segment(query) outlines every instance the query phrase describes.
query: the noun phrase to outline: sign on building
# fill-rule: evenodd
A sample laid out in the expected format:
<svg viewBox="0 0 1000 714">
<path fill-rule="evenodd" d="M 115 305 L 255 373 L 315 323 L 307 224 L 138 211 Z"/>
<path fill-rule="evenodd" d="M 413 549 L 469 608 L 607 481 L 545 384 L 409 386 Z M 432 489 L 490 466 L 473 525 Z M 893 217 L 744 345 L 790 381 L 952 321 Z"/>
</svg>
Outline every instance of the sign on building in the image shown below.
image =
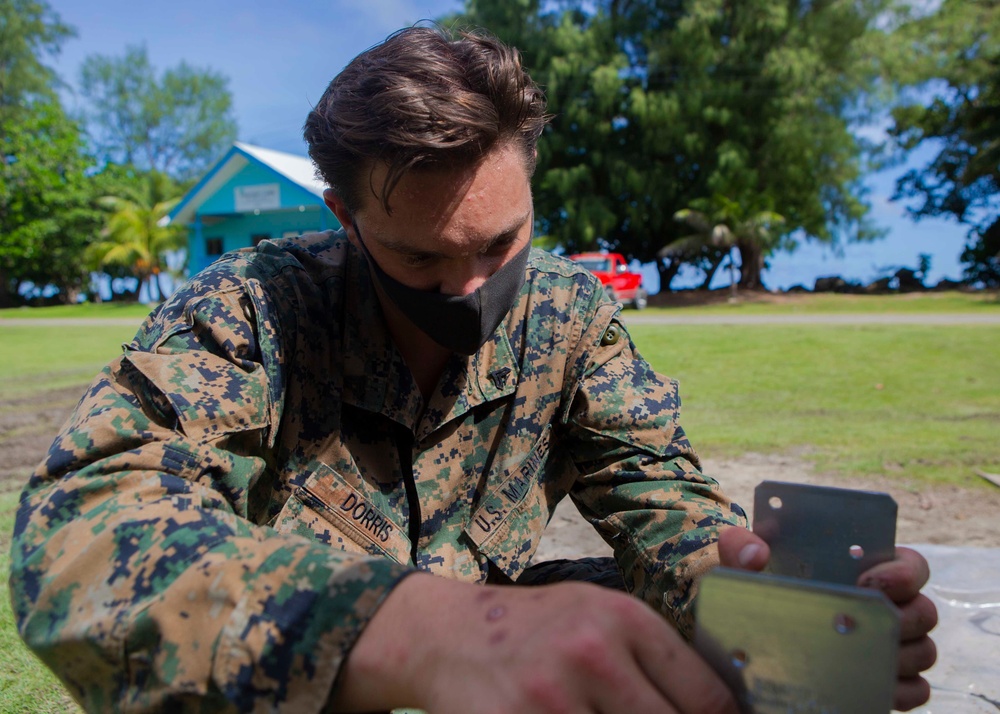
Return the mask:
<svg viewBox="0 0 1000 714">
<path fill-rule="evenodd" d="M 280 208 L 280 188 L 278 183 L 251 185 L 234 187 L 234 195 L 235 211 L 239 213 L 267 210 L 272 210 Z"/>
</svg>

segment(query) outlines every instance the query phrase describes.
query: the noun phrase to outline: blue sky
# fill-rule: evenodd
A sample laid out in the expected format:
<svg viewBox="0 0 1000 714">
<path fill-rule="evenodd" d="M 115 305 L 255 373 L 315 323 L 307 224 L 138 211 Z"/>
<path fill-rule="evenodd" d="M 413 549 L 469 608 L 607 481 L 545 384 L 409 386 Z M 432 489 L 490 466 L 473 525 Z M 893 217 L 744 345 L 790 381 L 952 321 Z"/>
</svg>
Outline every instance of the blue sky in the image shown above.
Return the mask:
<svg viewBox="0 0 1000 714">
<path fill-rule="evenodd" d="M 234 2 L 178 0 L 158 4 L 134 0 L 49 0 L 52 7 L 79 35 L 64 44 L 62 54 L 50 63 L 69 86 L 66 102 L 72 108 L 80 63 L 90 54 L 122 55 L 128 45 L 146 45 L 152 65 L 159 70 L 175 66 L 182 60 L 198 67 L 209 67 L 229 77 L 241 141 L 302 155 L 306 154 L 300 128 L 309 110 L 334 75 L 355 55 L 385 38 L 389 33 L 422 19 L 434 18 L 461 8 L 460 0 L 292 0 L 286 3 L 261 0 Z M 891 265 L 916 267 L 919 253 L 932 254 L 931 283 L 945 277 L 956 279 L 962 274 L 959 259 L 966 229 L 948 220 L 925 220 L 916 224 L 904 216 L 904 205 L 890 202 L 894 177 L 904 170 L 900 168 L 870 178 L 874 221 L 890 233 L 883 241 L 845 246 L 840 257 L 829 249 L 806 243 L 793 253 L 774 256 L 763 280 L 769 288 L 785 288 L 798 283 L 811 288 L 817 276 L 834 275 L 865 282 L 880 276 L 880 269 Z M 724 271 L 716 282 L 726 283 Z"/>
</svg>

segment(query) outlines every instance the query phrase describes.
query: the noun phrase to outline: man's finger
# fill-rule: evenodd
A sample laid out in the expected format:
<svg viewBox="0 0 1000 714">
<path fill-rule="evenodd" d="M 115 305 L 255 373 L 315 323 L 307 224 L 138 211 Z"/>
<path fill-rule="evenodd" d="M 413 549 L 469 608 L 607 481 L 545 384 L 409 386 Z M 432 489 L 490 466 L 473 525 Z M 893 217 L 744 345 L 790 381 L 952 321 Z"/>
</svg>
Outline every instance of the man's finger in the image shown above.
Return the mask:
<svg viewBox="0 0 1000 714">
<path fill-rule="evenodd" d="M 897 547 L 894 559 L 875 566 L 866 571 L 859 577 L 858 584 L 863 587 L 871 587 L 882 591 L 893 601 L 897 603 L 906 602 L 914 598 L 929 579 L 929 567 L 925 559 L 917 552 L 909 548 Z"/>
<path fill-rule="evenodd" d="M 636 661 L 647 679 L 679 714 L 737 714 L 739 710 L 734 696 L 721 678 L 674 629 L 668 627 L 670 635 L 663 637 L 639 637 L 633 644 Z"/>
<path fill-rule="evenodd" d="M 921 638 L 927 635 L 938 624 L 938 614 L 935 604 L 926 596 L 921 594 L 900 607 L 900 640 L 904 642 Z"/>
<path fill-rule="evenodd" d="M 664 699 L 664 695 L 648 677 L 646 673 L 639 668 L 634 661 L 630 661 L 627 668 L 622 669 L 616 680 L 633 683 L 627 687 L 601 687 L 597 692 L 593 703 L 596 707 L 595 711 L 604 712 L 655 712 L 659 714 L 680 714 L 680 710 Z"/>
<path fill-rule="evenodd" d="M 920 677 L 915 677 L 908 679 L 899 679 L 897 685 L 894 697 L 894 710 L 903 711 L 908 711 L 927 702 L 930 697 L 930 685 L 926 680 Z"/>
<path fill-rule="evenodd" d="M 770 548 L 763 539 L 746 529 L 738 527 L 730 527 L 721 531 L 718 543 L 721 565 L 728 567 L 754 571 L 760 571 L 767 565 L 770 555 Z"/>
<path fill-rule="evenodd" d="M 937 656 L 936 646 L 930 637 L 925 636 L 917 640 L 900 644 L 898 663 L 898 676 L 902 679 L 914 677 L 927 670 L 935 663 Z"/>
</svg>

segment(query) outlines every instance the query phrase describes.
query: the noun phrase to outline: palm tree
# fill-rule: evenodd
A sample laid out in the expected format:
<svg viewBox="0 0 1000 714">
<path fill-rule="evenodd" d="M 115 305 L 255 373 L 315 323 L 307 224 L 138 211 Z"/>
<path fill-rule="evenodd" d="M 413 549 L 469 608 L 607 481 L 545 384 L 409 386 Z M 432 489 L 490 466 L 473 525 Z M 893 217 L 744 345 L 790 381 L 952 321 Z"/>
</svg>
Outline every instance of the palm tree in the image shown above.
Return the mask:
<svg viewBox="0 0 1000 714">
<path fill-rule="evenodd" d="M 690 253 L 699 248 L 708 248 L 714 250 L 717 257 L 710 265 L 704 287 L 708 284 L 724 258 L 728 253 L 731 290 L 735 296 L 737 282 L 733 274 L 736 262 L 733 252 L 738 251 L 740 258 L 740 285 L 748 289 L 761 288 L 761 275 L 764 265 L 764 258 L 776 248 L 781 237 L 780 228 L 785 222 L 784 217 L 775 212 L 744 205 L 718 193 L 710 199 L 699 199 L 692 202 L 692 206 L 678 211 L 674 214 L 674 219 L 684 223 L 693 229 L 694 233 L 674 241 L 659 251 L 660 257 L 680 253 Z"/>
<path fill-rule="evenodd" d="M 139 282 L 139 287 L 146 283 L 150 299 L 154 299 L 154 289 L 160 301 L 167 295 L 160 280 L 163 273 L 168 271 L 166 254 L 184 247 L 186 238 L 183 227 L 165 224 L 165 218 L 180 200 L 177 189 L 169 177 L 154 171 L 146 175 L 145 179 L 131 196 L 106 196 L 99 199 L 100 205 L 110 211 L 101 239 L 88 247 L 87 260 L 96 268 L 116 266 L 128 269 Z"/>
<path fill-rule="evenodd" d="M 699 266 L 705 271 L 705 278 L 700 289 L 707 290 L 718 269 L 728 254 L 730 258 L 729 266 L 731 293 L 735 295 L 736 283 L 733 273 L 734 262 L 731 251 L 734 246 L 732 231 L 724 224 L 716 223 L 706 214 L 693 208 L 678 210 L 674 215 L 674 219 L 688 225 L 696 232 L 673 241 L 658 252 L 658 257 L 677 257 L 690 263 L 697 257 L 702 257 L 703 261 Z"/>
</svg>

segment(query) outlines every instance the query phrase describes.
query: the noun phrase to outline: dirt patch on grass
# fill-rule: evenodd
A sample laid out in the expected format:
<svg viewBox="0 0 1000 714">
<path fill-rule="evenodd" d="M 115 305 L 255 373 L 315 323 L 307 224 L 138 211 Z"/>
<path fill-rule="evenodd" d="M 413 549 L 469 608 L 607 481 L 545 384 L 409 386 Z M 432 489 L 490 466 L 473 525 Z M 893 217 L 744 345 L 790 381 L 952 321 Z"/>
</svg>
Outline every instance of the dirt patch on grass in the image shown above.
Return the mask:
<svg viewBox="0 0 1000 714">
<path fill-rule="evenodd" d="M 754 486 L 764 480 L 799 482 L 883 491 L 892 495 L 899 505 L 897 542 L 994 547 L 1000 544 L 1000 489 L 984 482 L 982 487 L 933 486 L 908 482 L 903 478 L 844 479 L 835 475 L 816 472 L 808 461 L 794 456 L 747 454 L 733 459 L 705 460 L 705 471 L 718 479 L 728 494 L 750 511 Z M 32 396 L 0 400 L 0 492 L 18 491 L 46 452 L 53 438 L 84 392 L 85 385 L 36 393 Z M 568 499 L 557 511 L 546 534 L 539 556 L 543 558 L 566 557 L 609 553 L 608 548 L 588 524 L 583 522 Z"/>
<path fill-rule="evenodd" d="M 794 456 L 746 454 L 738 458 L 713 460 L 707 458 L 704 463 L 705 472 L 718 479 L 727 493 L 750 513 L 752 509 L 754 488 L 764 480 L 812 484 L 886 492 L 898 503 L 897 544 L 935 544 L 961 546 L 1000 547 L 1000 489 L 983 481 L 983 487 L 963 488 L 954 485 L 938 486 L 910 482 L 902 478 L 875 477 L 864 479 L 851 479 L 816 471 L 808 461 Z M 558 507 L 535 557 L 535 561 L 611 554 L 611 550 L 589 525 L 579 515 L 568 499 Z"/>
<path fill-rule="evenodd" d="M 33 395 L 4 399 L 0 398 L 0 492 L 17 490 L 42 459 L 56 434 L 85 391 L 86 385 L 34 393 Z"/>
</svg>

